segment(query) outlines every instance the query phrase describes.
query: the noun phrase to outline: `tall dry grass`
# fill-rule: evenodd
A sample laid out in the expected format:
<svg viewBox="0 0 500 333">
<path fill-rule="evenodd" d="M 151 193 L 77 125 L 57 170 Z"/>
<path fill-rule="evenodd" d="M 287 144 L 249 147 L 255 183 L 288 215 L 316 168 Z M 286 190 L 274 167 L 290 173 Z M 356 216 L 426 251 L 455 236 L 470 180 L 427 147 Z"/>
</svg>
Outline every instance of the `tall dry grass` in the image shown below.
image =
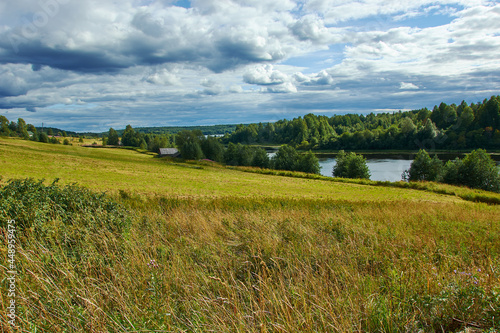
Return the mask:
<svg viewBox="0 0 500 333">
<path fill-rule="evenodd" d="M 46 224 L 28 228 L 19 234 L 18 323 L 21 332 L 304 332 L 427 332 L 456 331 L 469 327 L 497 330 L 500 325 L 500 225 L 498 207 L 471 203 L 418 203 L 406 201 L 384 201 L 373 203 L 336 200 L 252 199 L 231 197 L 212 199 L 168 197 L 144 197 L 123 193 L 117 199 L 126 209 L 123 228 L 81 229 L 77 217 L 69 217 L 56 210 Z M 2 323 L 4 331 L 9 331 L 5 315 L 6 295 L 2 292 Z M 95 208 L 102 218 L 114 217 L 114 210 Z M 3 241 L 1 249 L 4 257 L 6 249 Z M 2 240 L 7 235 L 2 227 Z"/>
</svg>

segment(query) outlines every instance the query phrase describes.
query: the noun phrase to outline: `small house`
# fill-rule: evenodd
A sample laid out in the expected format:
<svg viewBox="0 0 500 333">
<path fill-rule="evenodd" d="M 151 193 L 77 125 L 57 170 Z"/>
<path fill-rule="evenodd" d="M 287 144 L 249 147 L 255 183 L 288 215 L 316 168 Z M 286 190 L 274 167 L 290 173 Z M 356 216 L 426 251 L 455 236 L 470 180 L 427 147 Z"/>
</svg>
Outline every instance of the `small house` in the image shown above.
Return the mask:
<svg viewBox="0 0 500 333">
<path fill-rule="evenodd" d="M 159 151 L 159 156 L 162 157 L 178 157 L 180 154 L 179 150 L 176 148 L 160 148 Z"/>
</svg>

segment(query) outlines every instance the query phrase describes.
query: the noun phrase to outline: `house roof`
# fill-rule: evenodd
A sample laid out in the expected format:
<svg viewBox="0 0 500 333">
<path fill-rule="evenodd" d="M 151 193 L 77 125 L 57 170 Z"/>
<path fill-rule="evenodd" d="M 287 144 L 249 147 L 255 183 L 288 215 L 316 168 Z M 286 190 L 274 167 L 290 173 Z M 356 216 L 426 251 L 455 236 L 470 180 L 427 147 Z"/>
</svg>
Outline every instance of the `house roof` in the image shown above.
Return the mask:
<svg viewBox="0 0 500 333">
<path fill-rule="evenodd" d="M 174 155 L 179 154 L 179 150 L 176 148 L 161 148 L 159 149 L 160 155 Z"/>
</svg>

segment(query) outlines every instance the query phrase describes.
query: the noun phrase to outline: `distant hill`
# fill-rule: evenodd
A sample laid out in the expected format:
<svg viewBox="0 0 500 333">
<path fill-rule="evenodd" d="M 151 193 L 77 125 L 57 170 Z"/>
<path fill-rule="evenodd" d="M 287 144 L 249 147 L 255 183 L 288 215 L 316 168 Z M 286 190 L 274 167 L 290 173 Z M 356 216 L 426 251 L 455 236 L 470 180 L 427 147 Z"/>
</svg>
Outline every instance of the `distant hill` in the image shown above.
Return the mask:
<svg viewBox="0 0 500 333">
<path fill-rule="evenodd" d="M 213 135 L 231 133 L 235 131 L 237 125 L 221 125 L 199 126 L 194 126 L 160 127 L 145 127 L 133 128 L 137 132 L 147 134 L 176 134 L 179 132 L 186 130 L 192 131 L 195 130 L 199 130 L 205 135 Z M 124 129 L 117 131 L 120 136 L 124 133 Z"/>
<path fill-rule="evenodd" d="M 186 130 L 201 130 L 204 135 L 222 135 L 227 133 L 231 133 L 235 131 L 237 125 L 212 125 L 208 126 L 185 126 L 171 127 L 167 126 L 163 127 L 144 127 L 134 128 L 135 131 L 140 133 L 147 134 L 176 134 L 181 131 Z M 100 133 L 85 132 L 81 132 L 69 131 L 53 127 L 43 127 L 43 131 L 46 133 L 50 130 L 52 130 L 53 134 L 56 135 L 65 131 L 68 136 L 80 136 L 97 137 L 101 137 L 108 134 L 108 131 Z M 116 130 L 121 137 L 125 129 Z M 37 131 L 40 132 L 42 131 L 42 127 L 36 127 Z"/>
</svg>

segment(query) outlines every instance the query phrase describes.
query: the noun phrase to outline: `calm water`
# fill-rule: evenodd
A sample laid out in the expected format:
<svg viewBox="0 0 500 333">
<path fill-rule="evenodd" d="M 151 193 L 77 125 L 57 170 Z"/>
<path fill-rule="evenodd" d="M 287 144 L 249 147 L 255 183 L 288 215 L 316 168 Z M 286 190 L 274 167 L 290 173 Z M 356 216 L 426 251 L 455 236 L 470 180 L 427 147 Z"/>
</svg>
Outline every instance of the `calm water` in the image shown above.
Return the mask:
<svg viewBox="0 0 500 333">
<path fill-rule="evenodd" d="M 367 165 L 370 171 L 371 177 L 369 179 L 379 181 L 401 181 L 403 172 L 409 169 L 413 159 L 403 159 L 409 157 L 413 158 L 413 156 L 398 156 L 401 158 L 388 158 L 382 155 L 377 158 L 374 157 L 370 158 L 366 158 Z M 333 168 L 336 164 L 336 161 L 334 157 L 318 157 L 321 169 L 320 173 L 325 176 L 332 177 Z M 444 161 L 449 159 L 453 159 L 457 156 L 453 156 L 439 156 Z M 269 157 L 272 158 L 276 153 L 268 153 Z M 497 160 L 496 162 L 500 170 L 500 160 Z"/>
<path fill-rule="evenodd" d="M 400 181 L 402 177 L 401 178 L 401 174 L 406 170 L 410 168 L 411 160 L 393 159 L 367 159 L 367 165 L 370 171 L 371 175 L 370 180 L 391 181 Z M 332 176 L 333 168 L 336 164 L 335 158 L 319 158 L 319 163 L 321 167 L 321 174 L 325 176 Z"/>
<path fill-rule="evenodd" d="M 409 169 L 412 162 L 412 160 L 382 158 L 376 158 L 368 159 L 367 157 L 366 162 L 371 174 L 370 180 L 385 181 L 402 181 L 402 174 L 405 170 Z M 328 158 L 319 158 L 319 162 L 321 169 L 320 173 L 323 175 L 332 177 L 333 168 L 336 163 L 335 158 L 330 157 Z M 500 161 L 496 161 L 497 164 L 500 171 Z"/>
</svg>

